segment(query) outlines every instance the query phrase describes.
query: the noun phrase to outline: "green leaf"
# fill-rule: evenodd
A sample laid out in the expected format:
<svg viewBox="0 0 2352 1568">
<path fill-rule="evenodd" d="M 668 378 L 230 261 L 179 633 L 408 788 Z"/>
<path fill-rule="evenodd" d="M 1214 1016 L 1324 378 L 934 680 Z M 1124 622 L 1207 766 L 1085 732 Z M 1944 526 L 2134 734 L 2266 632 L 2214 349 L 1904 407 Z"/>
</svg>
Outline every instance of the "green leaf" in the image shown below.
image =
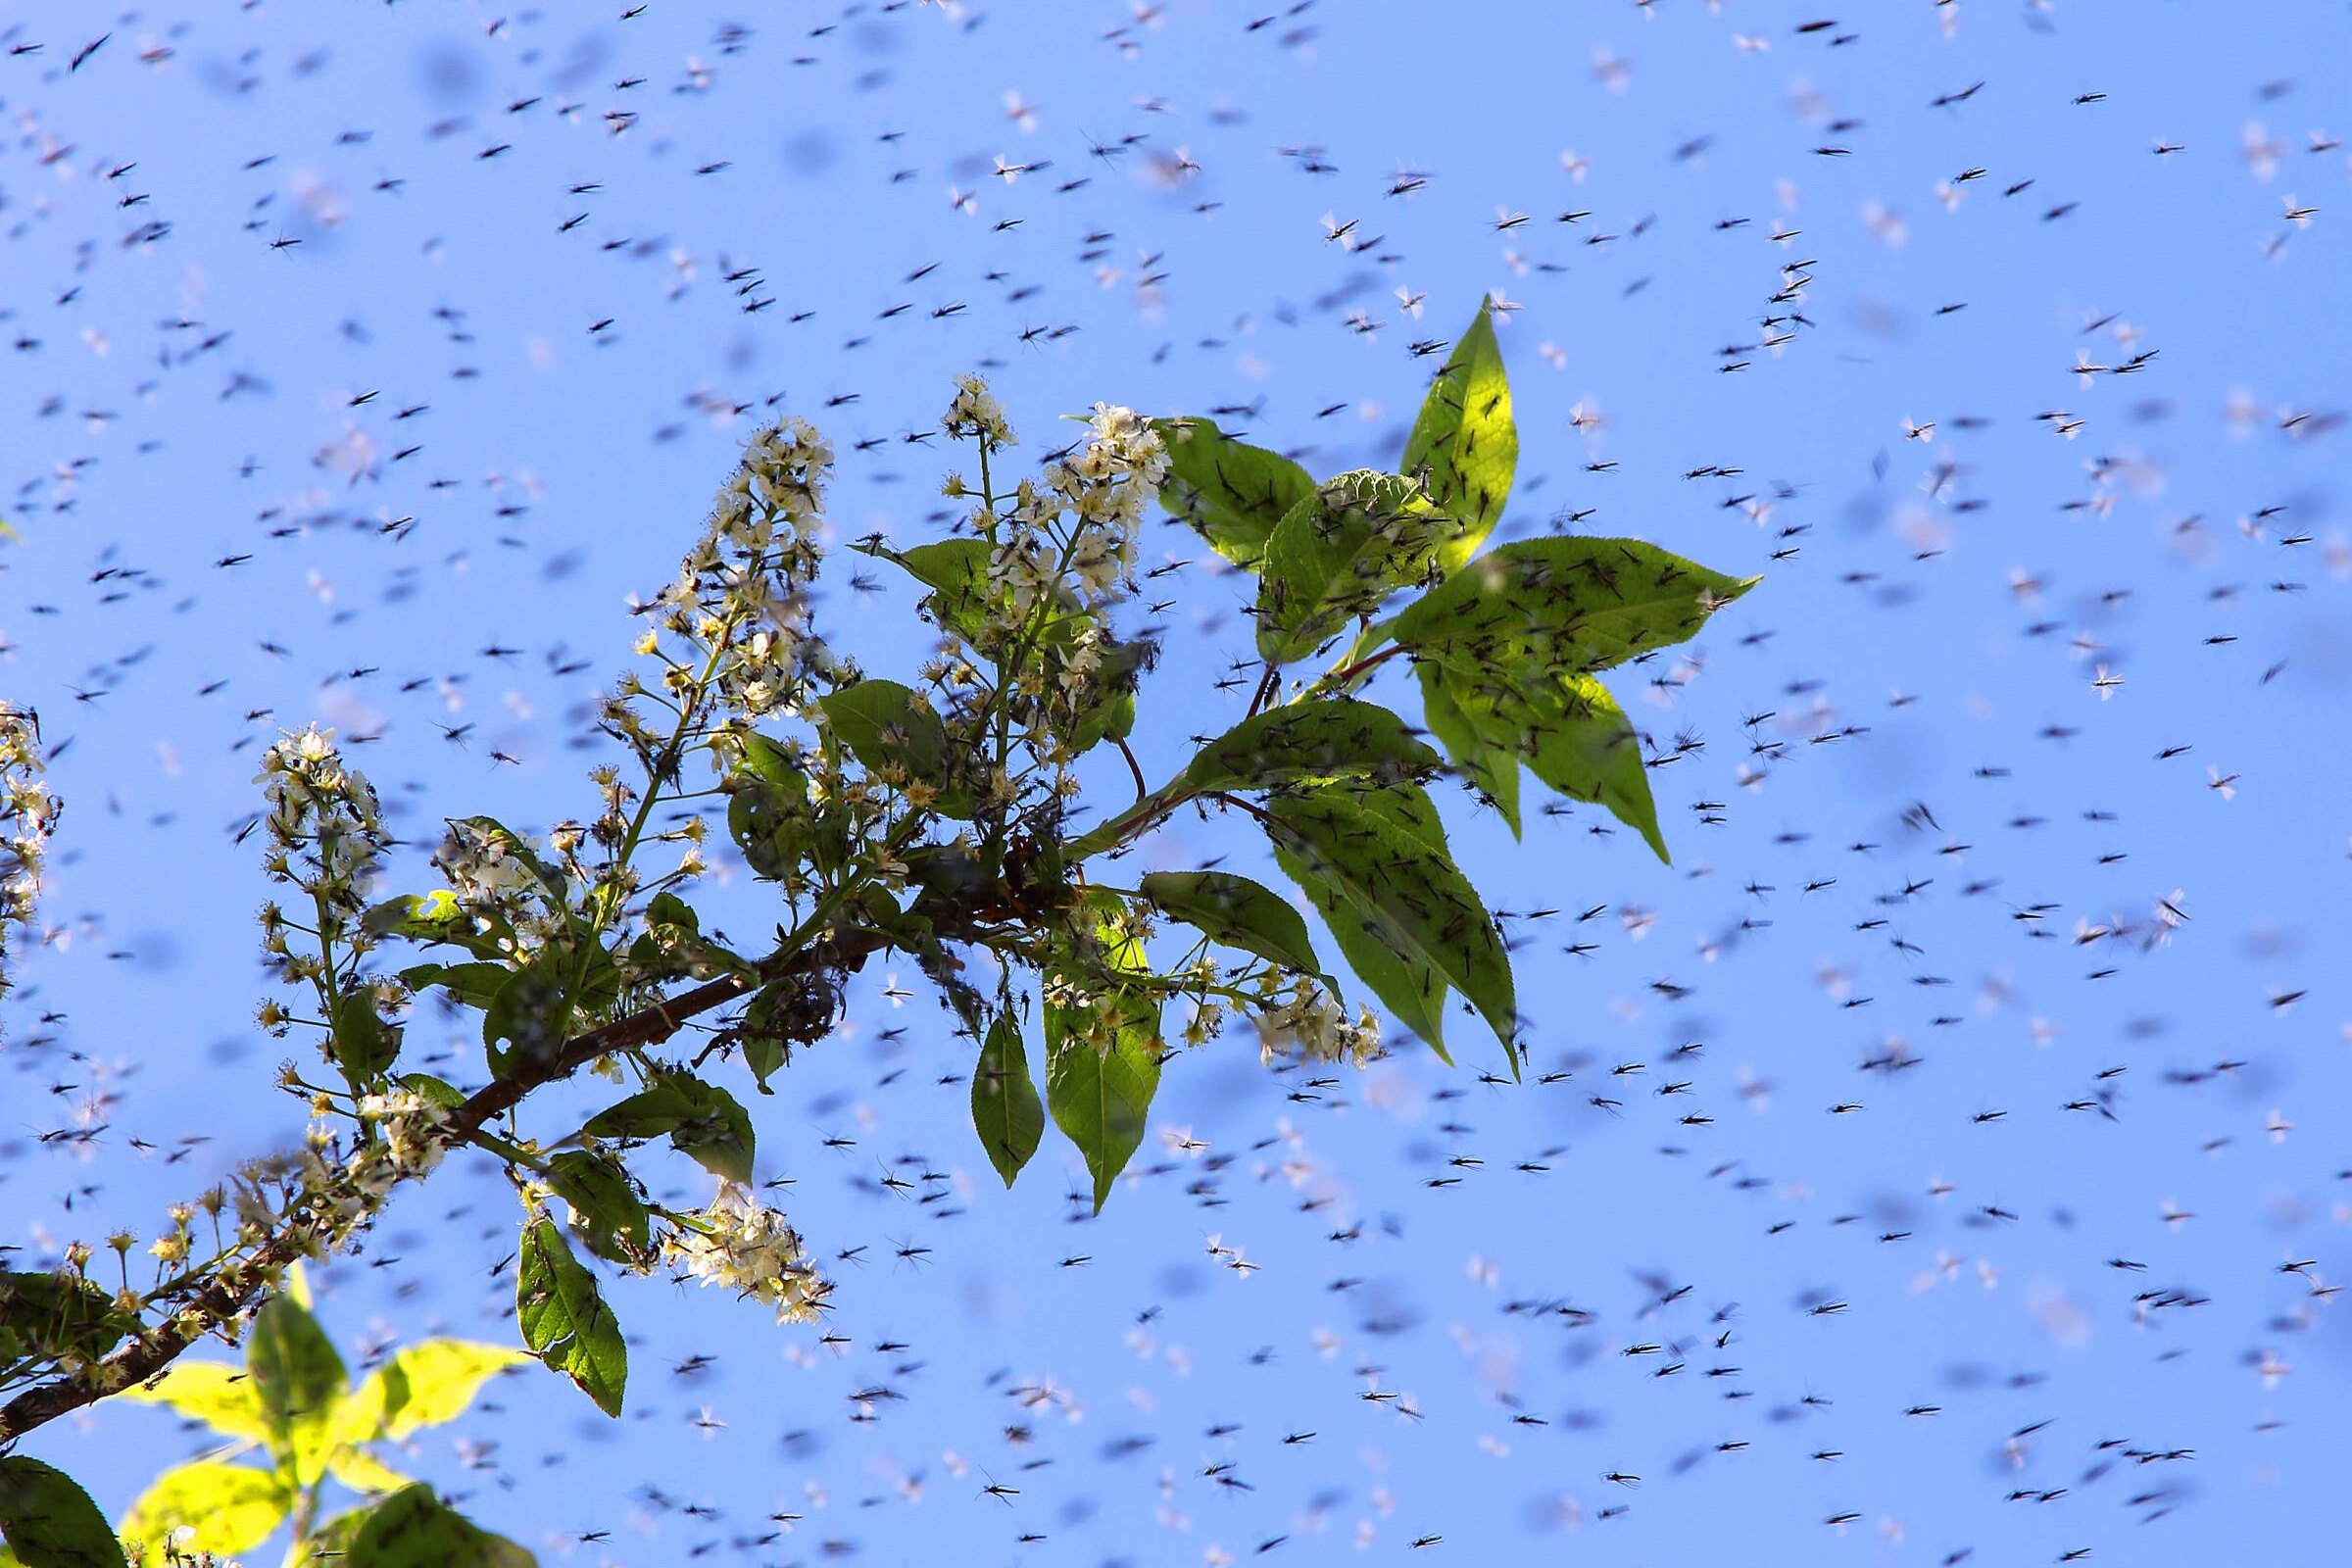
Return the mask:
<svg viewBox="0 0 2352 1568">
<path fill-rule="evenodd" d="M 515 1312 L 523 1341 L 546 1364 L 568 1375 L 609 1416 L 619 1417 L 626 1381 L 626 1350 L 616 1319 L 603 1299 L 594 1275 L 574 1257 L 554 1220 L 543 1214 L 532 1219 L 521 1233 Z"/>
<path fill-rule="evenodd" d="M 1304 973 L 1321 972 L 1303 917 L 1289 904 L 1268 889 L 1247 877 L 1221 871 L 1152 872 L 1142 879 L 1141 890 L 1147 900 L 1169 916 L 1190 923 L 1213 940 Z"/>
<path fill-rule="evenodd" d="M 941 628 L 976 646 L 990 623 L 993 598 L 988 589 L 989 544 L 976 538 L 958 538 L 920 545 L 889 557 L 932 591 L 922 603 Z"/>
<path fill-rule="evenodd" d="M 454 1109 L 465 1105 L 466 1097 L 444 1080 L 430 1074 L 418 1072 L 402 1075 L 399 1081 L 405 1087 L 443 1107 Z"/>
<path fill-rule="evenodd" d="M 1549 679 L 1541 671 L 1488 674 L 1431 661 L 1422 664 L 1425 692 L 1433 679 L 1443 682 L 1446 698 L 1477 739 L 1482 758 L 1496 759 L 1496 770 L 1515 778 L 1521 760 L 1544 783 L 1571 799 L 1600 805 L 1641 834 L 1662 861 L 1671 861 L 1660 831 L 1638 734 L 1620 707 L 1597 679 L 1577 673 Z"/>
<path fill-rule="evenodd" d="M 331 1451 L 327 1464 L 328 1474 L 338 1482 L 356 1492 L 378 1494 L 394 1493 L 414 1483 L 414 1479 L 392 1469 L 360 1448 L 345 1447 Z"/>
<path fill-rule="evenodd" d="M 483 1530 L 438 1500 L 429 1485 L 417 1482 L 373 1506 L 349 1547 L 346 1568 L 535 1568 L 533 1554 L 511 1540 Z"/>
<path fill-rule="evenodd" d="M 307 1486 L 318 1479 L 323 1462 L 321 1436 L 347 1385 L 345 1366 L 318 1320 L 288 1292 L 281 1292 L 266 1301 L 256 1316 L 246 1344 L 246 1368 L 259 1402 L 270 1447 L 295 1470 L 297 1486 Z"/>
<path fill-rule="evenodd" d="M 1150 977 L 1149 959 L 1139 939 L 1121 935 L 1109 918 L 1124 909 L 1116 896 L 1090 894 L 1086 910 L 1093 918 L 1097 956 L 1072 977 L 1091 1000 L 1088 1008 L 1067 1008 L 1047 1004 L 1041 1009 L 1047 1057 L 1047 1103 L 1055 1122 L 1080 1150 L 1095 1180 L 1095 1210 L 1099 1213 L 1116 1179 L 1144 1138 L 1149 1108 L 1160 1078 L 1160 1005 L 1154 993 L 1135 981 Z"/>
<path fill-rule="evenodd" d="M 1396 639 L 1419 657 L 1438 657 L 1464 668 L 1542 671 L 1556 675 L 1591 673 L 1691 637 L 1714 611 L 1738 598 L 1760 578 L 1733 579 L 1641 541 L 1628 539 L 1549 538 L 1510 543 L 1488 553 L 1406 608 L 1395 620 Z"/>
<path fill-rule="evenodd" d="M 843 688 L 818 701 L 832 731 L 868 769 L 899 769 L 906 779 L 927 782 L 940 789 L 940 810 L 953 817 L 970 814 L 969 797 L 946 785 L 948 739 L 943 721 L 926 698 L 898 682 L 873 677 Z"/>
<path fill-rule="evenodd" d="M 1433 660 L 1417 665 L 1423 693 L 1425 722 L 1454 761 L 1498 808 L 1515 839 L 1521 835 L 1519 757 L 1505 746 L 1488 743 L 1448 692 L 1443 666 Z"/>
<path fill-rule="evenodd" d="M 567 1151 L 551 1156 L 547 1179 L 555 1194 L 570 1207 L 572 1229 L 599 1255 L 617 1262 L 645 1255 L 650 1248 L 650 1214 L 619 1162 L 585 1151 Z"/>
<path fill-rule="evenodd" d="M 122 1540 L 134 1544 L 142 1564 L 161 1565 L 165 1559 L 165 1544 L 173 1532 L 184 1527 L 194 1532 L 178 1548 L 184 1553 L 206 1550 L 223 1559 L 250 1550 L 272 1535 L 289 1512 L 294 1494 L 278 1472 L 214 1462 L 195 1462 L 167 1471 L 135 1501 L 120 1527 Z"/>
<path fill-rule="evenodd" d="M 118 1396 L 133 1402 L 163 1404 L 186 1419 L 197 1420 L 227 1437 L 267 1443 L 270 1434 L 257 1391 L 246 1374 L 224 1363 L 179 1360 L 152 1383 L 125 1387 Z"/>
<path fill-rule="evenodd" d="M 1276 844 L 1275 856 L 1278 866 L 1300 886 L 1325 922 L 1349 968 L 1396 1017 L 1414 1031 L 1449 1066 L 1453 1061 L 1443 1040 L 1445 1003 L 1448 994 L 1446 982 L 1433 966 L 1410 954 L 1394 951 L 1369 929 L 1340 883 L 1314 874 L 1306 861 Z"/>
<path fill-rule="evenodd" d="M 562 1050 L 572 1013 L 564 983 L 567 953 L 561 945 L 552 943 L 533 955 L 522 969 L 511 972 L 484 1008 L 481 1032 L 492 1076 L 505 1077 L 512 1062 L 537 1063 L 550 1060 Z"/>
<path fill-rule="evenodd" d="M 666 891 L 655 894 L 646 912 L 646 929 L 631 946 L 628 956 L 640 979 L 693 978 L 706 979 L 721 973 L 750 973 L 752 967 L 734 954 L 701 936 L 698 913 L 674 894 Z"/>
<path fill-rule="evenodd" d="M 728 779 L 728 831 L 757 878 L 780 880 L 807 863 L 814 843 L 814 818 L 808 797 L 806 779 L 796 773 L 781 783 L 747 771 Z"/>
<path fill-rule="evenodd" d="M 449 1339 L 435 1339 L 400 1348 L 339 1405 L 330 1428 L 336 1447 L 387 1439 L 400 1442 L 418 1429 L 453 1421 L 471 1403 L 482 1384 L 500 1371 L 528 1358 L 509 1347 Z"/>
<path fill-rule="evenodd" d="M 27 1456 L 0 1456 L 0 1536 L 24 1568 L 125 1568 L 124 1552 L 101 1511 L 78 1485 L 57 1468 Z"/>
<path fill-rule="evenodd" d="M 684 1072 L 663 1072 L 648 1088 L 603 1111 L 589 1121 L 584 1130 L 592 1136 L 611 1138 L 647 1138 L 667 1132 L 674 1147 L 719 1176 L 740 1182 L 750 1183 L 755 1150 L 755 1133 L 747 1110 L 731 1094 Z"/>
<path fill-rule="evenodd" d="M 1425 477 L 1434 504 L 1465 524 L 1464 530 L 1441 549 L 1438 565 L 1448 576 L 1468 561 L 1498 521 L 1512 484 L 1518 448 L 1510 395 L 1489 310 L 1483 300 L 1476 318 L 1458 341 L 1432 385 L 1409 435 L 1400 465 L 1401 474 Z"/>
<path fill-rule="evenodd" d="M 1345 697 L 1270 709 L 1248 718 L 1204 747 L 1188 766 L 1185 783 L 1196 791 L 1262 789 L 1278 785 L 1347 777 L 1383 781 L 1433 773 L 1443 764 L 1437 753 L 1410 734 L 1401 719 L 1386 708 Z"/>
<path fill-rule="evenodd" d="M 0 1271 L 0 1362 L 24 1356 L 90 1361 L 100 1358 L 140 1326 L 136 1315 L 121 1309 L 112 1294 L 88 1280 L 62 1270 Z"/>
<path fill-rule="evenodd" d="M 1391 956 L 1358 973 L 1380 998 L 1434 1045 L 1440 1044 L 1428 1027 L 1442 1008 L 1446 987 L 1460 991 L 1485 1017 L 1516 1063 L 1514 988 L 1507 956 L 1479 896 L 1451 861 L 1441 837 L 1431 840 L 1419 814 L 1427 803 L 1395 790 L 1365 794 L 1333 787 L 1272 799 L 1268 830 L 1289 870 L 1323 911 L 1353 964 L 1364 943 L 1349 951 L 1350 927 Z"/>
<path fill-rule="evenodd" d="M 998 1016 L 990 1025 L 971 1079 L 970 1094 L 972 1120 L 993 1166 L 1009 1189 L 1042 1140 L 1045 1113 L 1027 1063 L 1019 1022 L 1008 1011 Z"/>
<path fill-rule="evenodd" d="M 1153 420 L 1168 452 L 1169 468 L 1159 496 L 1164 509 L 1196 529 L 1224 558 L 1245 568 L 1255 569 L 1265 554 L 1268 538 L 1286 514 L 1315 490 L 1308 472 L 1289 458 L 1234 439 L 1209 419 L 1187 416 Z"/>
<path fill-rule="evenodd" d="M 1462 524 L 1437 508 L 1415 480 L 1369 470 L 1355 470 L 1327 481 L 1290 510 L 1268 539 L 1257 607 L 1257 645 L 1261 656 L 1278 665 L 1295 662 L 1344 630 L 1350 618 L 1371 616 L 1397 588 L 1432 580 L 1441 549 L 1463 536 Z"/>
<path fill-rule="evenodd" d="M 1042 1009 L 1048 1057 L 1048 1101 L 1056 1124 L 1082 1152 L 1095 1184 L 1095 1209 L 1099 1214 L 1115 1182 L 1145 1136 L 1149 1108 L 1160 1078 L 1158 1006 L 1147 998 L 1116 994 L 1101 1001 L 1102 1013 L 1076 1012 L 1049 1005 Z M 1100 1043 L 1087 1033 L 1099 1016 L 1105 1039 Z"/>
<path fill-rule="evenodd" d="M 399 1054 L 403 1032 L 398 1026 L 388 1026 L 377 1012 L 372 989 L 365 986 L 344 992 L 337 1000 L 332 1019 L 332 1046 L 335 1059 L 353 1081 L 366 1081 L 388 1069 Z"/>
<path fill-rule="evenodd" d="M 478 961 L 456 964 L 425 963 L 399 970 L 398 978 L 413 991 L 420 992 L 437 985 L 462 1004 L 479 1009 L 487 1008 L 499 991 L 515 972 L 505 963 Z"/>
<path fill-rule="evenodd" d="M 428 944 L 440 943 L 458 946 L 483 959 L 498 959 L 504 953 L 495 933 L 479 931 L 475 917 L 462 906 L 451 891 L 440 890 L 425 896 L 403 896 L 384 901 L 365 911 L 361 927 L 375 936 L 394 936 Z"/>
</svg>

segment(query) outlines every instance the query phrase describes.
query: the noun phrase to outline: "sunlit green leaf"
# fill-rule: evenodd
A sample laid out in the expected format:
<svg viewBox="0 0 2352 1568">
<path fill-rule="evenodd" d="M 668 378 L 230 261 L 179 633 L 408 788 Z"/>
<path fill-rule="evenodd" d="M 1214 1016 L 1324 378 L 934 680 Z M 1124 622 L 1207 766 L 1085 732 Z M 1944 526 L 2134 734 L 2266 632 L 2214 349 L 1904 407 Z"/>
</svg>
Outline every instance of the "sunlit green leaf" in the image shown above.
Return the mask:
<svg viewBox="0 0 2352 1568">
<path fill-rule="evenodd" d="M 1136 981 L 1151 973 L 1142 943 L 1110 923 L 1123 906 L 1109 895 L 1090 896 L 1088 913 L 1095 923 L 1099 964 L 1071 977 L 1089 997 L 1088 1006 L 1074 1008 L 1046 1004 L 1041 1009 L 1047 1058 L 1047 1102 L 1054 1121 L 1079 1149 L 1095 1181 L 1095 1209 L 1099 1213 L 1116 1179 L 1144 1138 L 1149 1109 L 1159 1080 L 1160 1005 L 1154 994 Z"/>
<path fill-rule="evenodd" d="M 1600 805 L 1642 835 L 1662 861 L 1669 858 L 1659 827 L 1638 736 L 1626 714 L 1603 686 L 1589 674 L 1548 677 L 1541 670 L 1507 671 L 1464 670 L 1436 660 L 1421 664 L 1425 693 L 1433 680 L 1442 683 L 1446 701 L 1476 739 L 1478 757 L 1514 781 L 1521 760 L 1545 784 L 1571 799 Z"/>
<path fill-rule="evenodd" d="M 336 1446 L 387 1439 L 398 1442 L 423 1427 L 444 1424 L 462 1414 L 488 1378 L 528 1358 L 511 1347 L 437 1338 L 398 1349 L 341 1402 L 330 1425 L 330 1438 Z"/>
<path fill-rule="evenodd" d="M 1429 391 L 1405 446 L 1398 471 L 1407 476 L 1424 476 L 1434 505 L 1463 522 L 1463 530 L 1441 548 L 1439 565 L 1448 575 L 1468 561 L 1498 521 L 1511 487 L 1518 448 L 1510 396 L 1490 312 L 1483 301 L 1476 318 L 1455 345 Z"/>
<path fill-rule="evenodd" d="M 1451 696 L 1445 679 L 1444 666 L 1433 661 L 1417 665 L 1423 695 L 1425 723 L 1453 760 L 1497 808 L 1515 838 L 1521 833 L 1519 755 L 1483 737 Z"/>
<path fill-rule="evenodd" d="M 396 936 L 422 943 L 443 943 L 461 947 L 480 958 L 497 959 L 504 955 L 496 933 L 479 930 L 475 917 L 448 889 L 426 895 L 394 897 L 368 908 L 362 917 L 362 928 L 375 936 Z"/>
<path fill-rule="evenodd" d="M 1046 1115 L 1028 1066 L 1019 1023 L 1008 1011 L 998 1016 L 989 1026 L 970 1082 L 970 1101 L 974 1126 L 993 1165 L 1008 1188 L 1034 1153 L 1042 1138 Z"/>
<path fill-rule="evenodd" d="M 1049 1006 L 1042 1009 L 1048 1053 L 1048 1100 L 1054 1121 L 1081 1151 L 1095 1183 L 1095 1208 L 1099 1213 L 1117 1178 L 1144 1138 L 1149 1110 L 1159 1080 L 1157 1005 L 1134 995 L 1102 998 L 1097 1012 L 1079 1012 Z M 1102 1041 L 1090 1038 L 1089 1029 L 1100 1026 Z"/>
<path fill-rule="evenodd" d="M 1479 896 L 1445 852 L 1442 838 L 1433 844 L 1417 824 L 1420 805 L 1397 791 L 1359 793 L 1335 786 L 1276 797 L 1269 803 L 1269 832 L 1294 875 L 1325 914 L 1346 952 L 1349 924 L 1394 957 L 1361 977 L 1399 1016 L 1429 1037 L 1424 1027 L 1443 1006 L 1443 990 L 1431 987 L 1432 978 L 1465 995 L 1511 1051 L 1516 1011 L 1510 962 Z"/>
<path fill-rule="evenodd" d="M 1758 580 L 1730 578 L 1638 540 L 1546 537 L 1499 546 L 1424 595 L 1395 617 L 1395 638 L 1418 656 L 1440 658 L 1465 668 L 1543 671 L 1556 675 L 1593 672 L 1694 635 L 1713 612 L 1739 597 Z"/>
<path fill-rule="evenodd" d="M 1169 469 L 1159 497 L 1166 510 L 1195 528 L 1222 556 L 1241 567 L 1255 568 L 1266 552 L 1267 540 L 1282 518 L 1316 488 L 1308 472 L 1292 460 L 1232 438 L 1209 419 L 1188 416 L 1153 420 L 1169 455 Z"/>
<path fill-rule="evenodd" d="M 322 1434 L 347 1384 L 345 1367 L 321 1326 L 289 1290 L 272 1296 L 257 1313 L 246 1343 L 247 1372 L 259 1401 L 270 1446 L 295 1466 L 297 1485 L 307 1486 L 318 1478 L 323 1463 Z"/>
<path fill-rule="evenodd" d="M 619 1416 L 626 1383 L 626 1350 L 616 1319 L 602 1298 L 594 1275 L 574 1257 L 555 1221 L 543 1214 L 531 1219 L 522 1232 L 518 1261 L 516 1311 L 522 1340 L 547 1365 L 567 1374 L 609 1416 Z"/>
<path fill-rule="evenodd" d="M 1434 505 L 1413 479 L 1357 469 L 1327 481 L 1290 510 L 1268 539 L 1256 611 L 1258 650 L 1276 665 L 1295 662 L 1344 630 L 1350 618 L 1371 616 L 1396 589 L 1432 579 L 1441 547 L 1462 536 L 1462 525 Z"/>
<path fill-rule="evenodd" d="M 208 1551 L 224 1558 L 250 1550 L 272 1535 L 289 1512 L 294 1496 L 284 1478 L 275 1471 L 213 1462 L 196 1462 L 167 1471 L 135 1501 L 121 1525 L 120 1536 L 139 1552 L 139 1562 L 157 1568 L 165 1561 L 165 1542 L 183 1526 L 194 1533 L 177 1544 L 182 1552 Z"/>
<path fill-rule="evenodd" d="M 266 1443 L 270 1434 L 257 1391 L 246 1373 L 225 1363 L 184 1360 L 176 1361 L 150 1385 L 131 1385 L 117 1396 L 132 1401 L 165 1405 L 183 1417 L 200 1422 L 228 1437 Z"/>
<path fill-rule="evenodd" d="M 531 1552 L 507 1539 L 479 1528 L 438 1499 L 429 1485 L 417 1482 L 375 1504 L 348 1547 L 347 1568 L 535 1568 Z"/>
<path fill-rule="evenodd" d="M 124 1553 L 102 1512 L 77 1484 L 56 1467 L 23 1455 L 0 1456 L 0 1536 L 24 1568 L 124 1568 Z"/>
<path fill-rule="evenodd" d="M 933 592 L 925 597 L 924 606 L 941 628 L 976 645 L 990 622 L 993 599 L 986 582 L 991 552 L 986 542 L 972 537 L 925 543 L 890 557 Z"/>
<path fill-rule="evenodd" d="M 1289 903 L 1249 877 L 1220 871 L 1165 871 L 1147 874 L 1140 885 L 1144 897 L 1164 913 L 1193 925 L 1213 940 L 1307 974 L 1320 971 L 1303 917 Z"/>
<path fill-rule="evenodd" d="M 394 1493 L 413 1483 L 415 1479 L 394 1470 L 361 1448 L 345 1447 L 330 1451 L 326 1469 L 333 1479 L 356 1492 L 380 1494 Z"/>
<path fill-rule="evenodd" d="M 1443 765 L 1439 754 L 1411 735 L 1394 711 L 1374 704 L 1341 698 L 1274 708 L 1247 718 L 1201 749 L 1187 769 L 1185 782 L 1194 791 L 1254 790 L 1301 781 L 1347 777 L 1378 781 L 1426 775 Z"/>
</svg>

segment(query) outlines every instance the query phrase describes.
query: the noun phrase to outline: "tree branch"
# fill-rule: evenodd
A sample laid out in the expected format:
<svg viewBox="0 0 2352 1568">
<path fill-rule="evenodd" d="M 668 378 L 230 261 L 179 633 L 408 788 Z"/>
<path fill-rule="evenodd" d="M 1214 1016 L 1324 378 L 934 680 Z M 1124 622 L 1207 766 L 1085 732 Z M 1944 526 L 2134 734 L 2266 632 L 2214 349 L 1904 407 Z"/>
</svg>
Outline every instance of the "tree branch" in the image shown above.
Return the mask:
<svg viewBox="0 0 2352 1568">
<path fill-rule="evenodd" d="M 538 1060 L 516 1060 L 513 1072 L 482 1087 L 452 1111 L 441 1131 L 444 1144 L 459 1145 L 540 1087 L 569 1077 L 585 1064 L 617 1050 L 660 1044 L 686 1020 L 724 1005 L 761 985 L 826 970 L 854 971 L 890 940 L 872 928 L 820 931 L 807 946 L 762 964 L 757 979 L 722 976 L 566 1041 Z M 0 1407 L 0 1446 L 62 1416 L 157 1375 L 199 1340 L 258 1304 L 288 1266 L 310 1254 L 312 1240 L 291 1227 L 273 1234 L 226 1274 L 217 1276 L 169 1317 L 87 1368 L 24 1391 Z M 956 909 L 938 922 L 944 934 L 969 923 L 965 911 Z"/>
</svg>

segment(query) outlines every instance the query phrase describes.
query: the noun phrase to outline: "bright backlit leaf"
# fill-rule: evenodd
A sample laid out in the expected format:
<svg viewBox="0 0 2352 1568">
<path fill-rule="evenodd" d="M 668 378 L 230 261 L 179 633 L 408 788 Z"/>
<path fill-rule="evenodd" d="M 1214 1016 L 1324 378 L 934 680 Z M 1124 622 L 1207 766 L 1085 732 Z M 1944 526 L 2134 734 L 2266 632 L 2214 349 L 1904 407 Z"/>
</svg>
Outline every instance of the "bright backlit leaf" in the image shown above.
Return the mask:
<svg viewBox="0 0 2352 1568">
<path fill-rule="evenodd" d="M 970 1083 L 971 1113 L 976 1130 L 992 1164 L 1008 1188 L 1039 1147 L 1046 1115 L 1027 1062 L 1019 1021 L 1008 1011 L 998 1015 L 990 1024 Z"/>
<path fill-rule="evenodd" d="M 1429 390 L 1406 444 L 1398 471 L 1409 477 L 1424 477 L 1432 502 L 1463 524 L 1461 532 L 1441 548 L 1439 565 L 1448 575 L 1469 560 L 1499 519 L 1512 485 L 1518 448 L 1509 391 L 1490 311 L 1483 303 L 1475 319 L 1457 342 Z"/>
</svg>

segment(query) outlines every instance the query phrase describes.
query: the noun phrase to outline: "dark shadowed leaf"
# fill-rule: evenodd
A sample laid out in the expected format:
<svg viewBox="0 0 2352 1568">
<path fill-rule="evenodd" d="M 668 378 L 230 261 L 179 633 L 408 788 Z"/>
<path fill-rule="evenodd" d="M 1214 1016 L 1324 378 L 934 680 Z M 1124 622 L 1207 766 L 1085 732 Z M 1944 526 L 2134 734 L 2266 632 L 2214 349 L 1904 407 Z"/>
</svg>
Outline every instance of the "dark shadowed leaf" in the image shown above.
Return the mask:
<svg viewBox="0 0 2352 1568">
<path fill-rule="evenodd" d="M 534 1568 L 534 1556 L 515 1543 L 483 1530 L 441 1502 L 428 1485 L 419 1482 L 390 1495 L 371 1508 L 349 1546 L 347 1568 Z"/>
<path fill-rule="evenodd" d="M 595 1137 L 642 1139 L 668 1133 L 673 1146 L 714 1173 L 739 1182 L 750 1182 L 756 1139 L 748 1111 L 731 1094 L 684 1072 L 664 1072 L 647 1088 L 591 1118 L 584 1130 Z"/>
<path fill-rule="evenodd" d="M 124 1568 L 124 1554 L 103 1513 L 79 1486 L 56 1467 L 23 1455 L 0 1456 L 0 1536 L 24 1568 Z"/>
<path fill-rule="evenodd" d="M 620 1163 L 604 1155 L 581 1151 L 568 1151 L 552 1155 L 548 1176 L 549 1186 L 571 1208 L 573 1230 L 598 1255 L 616 1261 L 645 1254 L 650 1245 L 650 1214 Z"/>
<path fill-rule="evenodd" d="M 819 699 L 829 727 L 854 756 L 870 769 L 899 771 L 908 780 L 927 782 L 940 790 L 939 808 L 948 815 L 969 815 L 969 797 L 946 786 L 948 740 L 943 721 L 926 698 L 898 682 L 876 678 L 861 681 Z"/>
<path fill-rule="evenodd" d="M 1212 940 L 1303 972 L 1314 973 L 1320 969 L 1304 920 L 1293 906 L 1271 891 L 1249 878 L 1220 871 L 1169 872 L 1149 873 L 1140 884 L 1144 897 L 1164 913 L 1195 926 Z"/>
</svg>

